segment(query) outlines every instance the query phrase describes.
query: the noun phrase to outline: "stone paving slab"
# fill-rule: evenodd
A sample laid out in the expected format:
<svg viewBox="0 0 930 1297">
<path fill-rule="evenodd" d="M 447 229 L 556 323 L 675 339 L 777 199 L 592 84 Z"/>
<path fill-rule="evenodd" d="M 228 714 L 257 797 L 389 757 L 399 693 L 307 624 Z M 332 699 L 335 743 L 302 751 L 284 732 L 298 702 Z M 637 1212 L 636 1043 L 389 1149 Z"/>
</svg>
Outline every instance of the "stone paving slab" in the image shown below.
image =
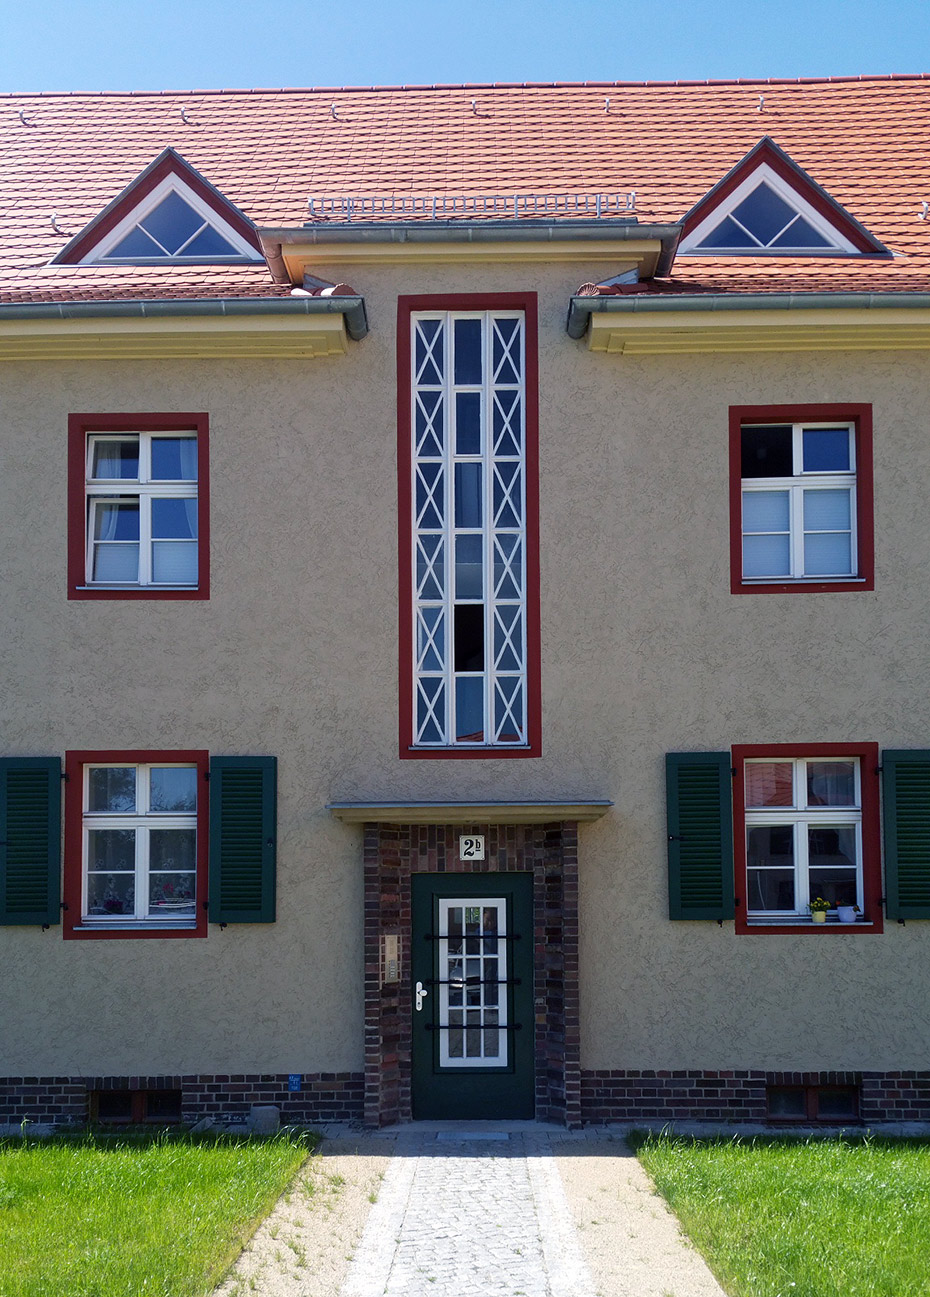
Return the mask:
<svg viewBox="0 0 930 1297">
<path fill-rule="evenodd" d="M 449 1130 L 399 1141 L 340 1297 L 594 1297 L 594 1288 L 575 1235 L 557 1171 L 545 1138 L 535 1134 L 476 1131 L 472 1137 Z"/>
</svg>

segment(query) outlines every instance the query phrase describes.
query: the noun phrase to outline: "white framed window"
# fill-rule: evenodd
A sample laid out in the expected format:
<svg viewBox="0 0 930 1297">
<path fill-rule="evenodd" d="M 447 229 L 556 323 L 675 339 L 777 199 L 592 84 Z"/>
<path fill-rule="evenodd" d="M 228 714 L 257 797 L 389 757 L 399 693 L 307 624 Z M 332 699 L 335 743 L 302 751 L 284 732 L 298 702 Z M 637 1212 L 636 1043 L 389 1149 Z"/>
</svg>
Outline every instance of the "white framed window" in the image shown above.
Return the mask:
<svg viewBox="0 0 930 1297">
<path fill-rule="evenodd" d="M 682 240 L 679 254 L 740 255 L 856 254 L 858 249 L 833 223 L 768 163 L 762 162 L 745 177 L 722 202 L 716 204 L 706 217 Z"/>
<path fill-rule="evenodd" d="M 508 1036 L 508 942 L 506 898 L 471 897 L 439 899 L 438 979 L 440 1036 L 439 1043 L 439 1063 L 443 1068 L 506 1067 L 509 1061 Z"/>
<path fill-rule="evenodd" d="M 254 262 L 262 259 L 256 249 L 199 194 L 177 175 L 172 174 L 165 177 L 117 223 L 81 260 L 81 264 L 145 264 L 171 262 L 201 263 Z"/>
<path fill-rule="evenodd" d="M 90 587 L 126 588 L 141 587 L 192 588 L 198 585 L 198 439 L 195 431 L 146 432 L 127 430 L 89 433 L 86 440 L 85 486 L 86 502 L 86 584 Z"/>
<path fill-rule="evenodd" d="M 865 908 L 863 871 L 861 766 L 859 758 L 840 755 L 792 758 L 774 756 L 745 759 L 742 770 L 745 816 L 747 914 L 750 920 L 796 920 L 810 917 L 810 902 L 821 897 L 834 912 L 838 905 Z"/>
<path fill-rule="evenodd" d="M 502 310 L 414 311 L 411 315 L 411 368 L 413 545 L 412 558 L 414 683 L 411 721 L 414 748 L 524 748 L 528 746 L 525 312 Z"/>
<path fill-rule="evenodd" d="M 198 772 L 196 764 L 94 764 L 83 767 L 82 886 L 81 920 L 83 925 L 106 927 L 134 925 L 196 927 L 197 915 L 197 826 Z"/>
<path fill-rule="evenodd" d="M 740 435 L 742 578 L 745 583 L 790 580 L 848 580 L 858 575 L 856 435 L 853 423 L 797 423 L 742 424 Z"/>
</svg>

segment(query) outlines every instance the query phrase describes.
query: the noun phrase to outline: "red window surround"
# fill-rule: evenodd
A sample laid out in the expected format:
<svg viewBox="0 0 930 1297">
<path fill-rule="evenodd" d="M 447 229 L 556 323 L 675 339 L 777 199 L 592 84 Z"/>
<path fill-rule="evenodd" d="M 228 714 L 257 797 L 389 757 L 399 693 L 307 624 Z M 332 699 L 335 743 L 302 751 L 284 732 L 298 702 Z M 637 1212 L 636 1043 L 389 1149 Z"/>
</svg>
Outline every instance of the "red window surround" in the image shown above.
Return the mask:
<svg viewBox="0 0 930 1297">
<path fill-rule="evenodd" d="M 753 406 L 732 406 L 729 411 L 729 464 L 731 593 L 831 593 L 847 591 L 870 591 L 874 589 L 874 537 L 872 439 L 872 407 L 868 404 L 817 404 L 799 405 L 780 404 Z M 830 422 L 834 420 L 854 424 L 856 452 L 856 494 L 858 578 L 851 580 L 744 581 L 742 551 L 741 434 L 742 425 L 766 423 Z"/>
<path fill-rule="evenodd" d="M 537 293 L 460 294 L 398 297 L 397 353 L 399 637 L 400 759 L 512 759 L 541 756 L 540 599 L 539 572 L 538 357 Z M 411 314 L 418 311 L 484 311 L 497 309 L 523 311 L 525 334 L 525 457 L 526 545 L 527 714 L 529 745 L 521 748 L 425 748 L 413 746 L 414 661 L 412 563 L 413 532 L 411 406 Z"/>
<path fill-rule="evenodd" d="M 879 749 L 876 743 L 736 745 L 732 749 L 734 774 L 733 789 L 735 884 L 735 931 L 739 934 L 823 935 L 827 933 L 844 934 L 880 934 L 883 930 L 881 852 L 879 809 Z M 745 799 L 745 761 L 750 758 L 768 757 L 774 759 L 844 757 L 857 757 L 860 764 L 864 903 L 862 921 L 852 924 L 833 924 L 826 926 L 803 923 L 768 924 L 749 922 L 747 916 L 747 877 Z"/>
<path fill-rule="evenodd" d="M 65 752 L 64 883 L 63 937 L 67 939 L 120 940 L 194 938 L 207 936 L 208 847 L 209 802 L 208 791 L 209 752 L 205 750 L 98 750 Z M 83 850 L 83 815 L 84 767 L 89 764 L 111 764 L 135 765 L 173 763 L 196 765 L 198 790 L 196 821 L 197 843 L 196 888 L 196 926 L 183 928 L 148 928 L 94 929 L 81 927 Z"/>
<path fill-rule="evenodd" d="M 208 600 L 210 595 L 209 492 L 208 415 L 204 413 L 147 413 L 70 414 L 68 422 L 68 598 L 78 600 Z M 190 589 L 161 589 L 148 586 L 124 589 L 86 588 L 86 542 L 87 508 L 85 483 L 87 434 L 116 431 L 161 432 L 196 431 L 198 454 L 198 586 Z"/>
</svg>

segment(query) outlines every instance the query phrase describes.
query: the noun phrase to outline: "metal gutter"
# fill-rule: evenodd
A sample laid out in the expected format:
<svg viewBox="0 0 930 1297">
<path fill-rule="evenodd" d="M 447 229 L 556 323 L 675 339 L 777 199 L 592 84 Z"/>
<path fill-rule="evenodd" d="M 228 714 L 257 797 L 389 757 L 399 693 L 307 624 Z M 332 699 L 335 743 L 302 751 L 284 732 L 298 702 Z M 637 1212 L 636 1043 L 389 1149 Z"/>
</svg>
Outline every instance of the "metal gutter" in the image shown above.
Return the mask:
<svg viewBox="0 0 930 1297">
<path fill-rule="evenodd" d="M 56 319 L 60 320 L 219 317 L 289 316 L 296 315 L 343 314 L 349 338 L 357 341 L 365 337 L 369 330 L 364 298 L 360 295 L 323 297 L 168 299 L 23 303 L 0 303 L 0 321 Z"/>
<path fill-rule="evenodd" d="M 268 264 L 280 262 L 282 246 L 324 244 L 431 244 L 537 242 L 543 243 L 658 240 L 662 246 L 655 274 L 670 274 L 682 228 L 681 224 L 642 224 L 623 218 L 602 218 L 595 221 L 576 219 L 554 220 L 466 220 L 390 222 L 348 222 L 315 224 L 294 228 L 262 228 L 257 233 Z"/>
<path fill-rule="evenodd" d="M 873 293 L 837 292 L 833 293 L 772 293 L 660 295 L 642 294 L 599 296 L 571 296 L 567 320 L 567 333 L 574 339 L 581 339 L 586 333 L 592 314 L 612 314 L 688 312 L 698 313 L 760 310 L 851 309 L 930 309 L 930 292 L 910 293 Z"/>
</svg>

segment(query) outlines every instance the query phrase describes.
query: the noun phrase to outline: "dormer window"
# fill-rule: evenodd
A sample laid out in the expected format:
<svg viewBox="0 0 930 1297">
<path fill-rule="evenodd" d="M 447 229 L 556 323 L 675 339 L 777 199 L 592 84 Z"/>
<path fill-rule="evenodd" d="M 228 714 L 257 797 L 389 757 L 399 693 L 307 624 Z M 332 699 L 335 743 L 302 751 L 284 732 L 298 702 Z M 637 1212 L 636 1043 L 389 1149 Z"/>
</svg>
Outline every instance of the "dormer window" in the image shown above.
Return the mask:
<svg viewBox="0 0 930 1297">
<path fill-rule="evenodd" d="M 109 250 L 98 254 L 99 261 L 136 261 L 154 258 L 190 259 L 241 258 L 242 252 L 183 197 L 176 191 L 172 191 L 145 215 Z"/>
<path fill-rule="evenodd" d="M 765 138 L 686 215 L 679 254 L 727 256 L 786 255 L 790 256 L 888 254 L 886 249 L 770 139 Z"/>
<path fill-rule="evenodd" d="M 54 258 L 54 264 L 87 265 L 227 264 L 262 261 L 253 223 L 179 154 L 167 148 Z"/>
<path fill-rule="evenodd" d="M 803 217 L 795 206 L 784 200 L 768 183 L 760 182 L 738 206 L 707 233 L 692 250 L 724 251 L 731 250 L 742 252 L 769 249 L 779 251 L 812 251 L 835 250 L 836 246 Z"/>
</svg>

